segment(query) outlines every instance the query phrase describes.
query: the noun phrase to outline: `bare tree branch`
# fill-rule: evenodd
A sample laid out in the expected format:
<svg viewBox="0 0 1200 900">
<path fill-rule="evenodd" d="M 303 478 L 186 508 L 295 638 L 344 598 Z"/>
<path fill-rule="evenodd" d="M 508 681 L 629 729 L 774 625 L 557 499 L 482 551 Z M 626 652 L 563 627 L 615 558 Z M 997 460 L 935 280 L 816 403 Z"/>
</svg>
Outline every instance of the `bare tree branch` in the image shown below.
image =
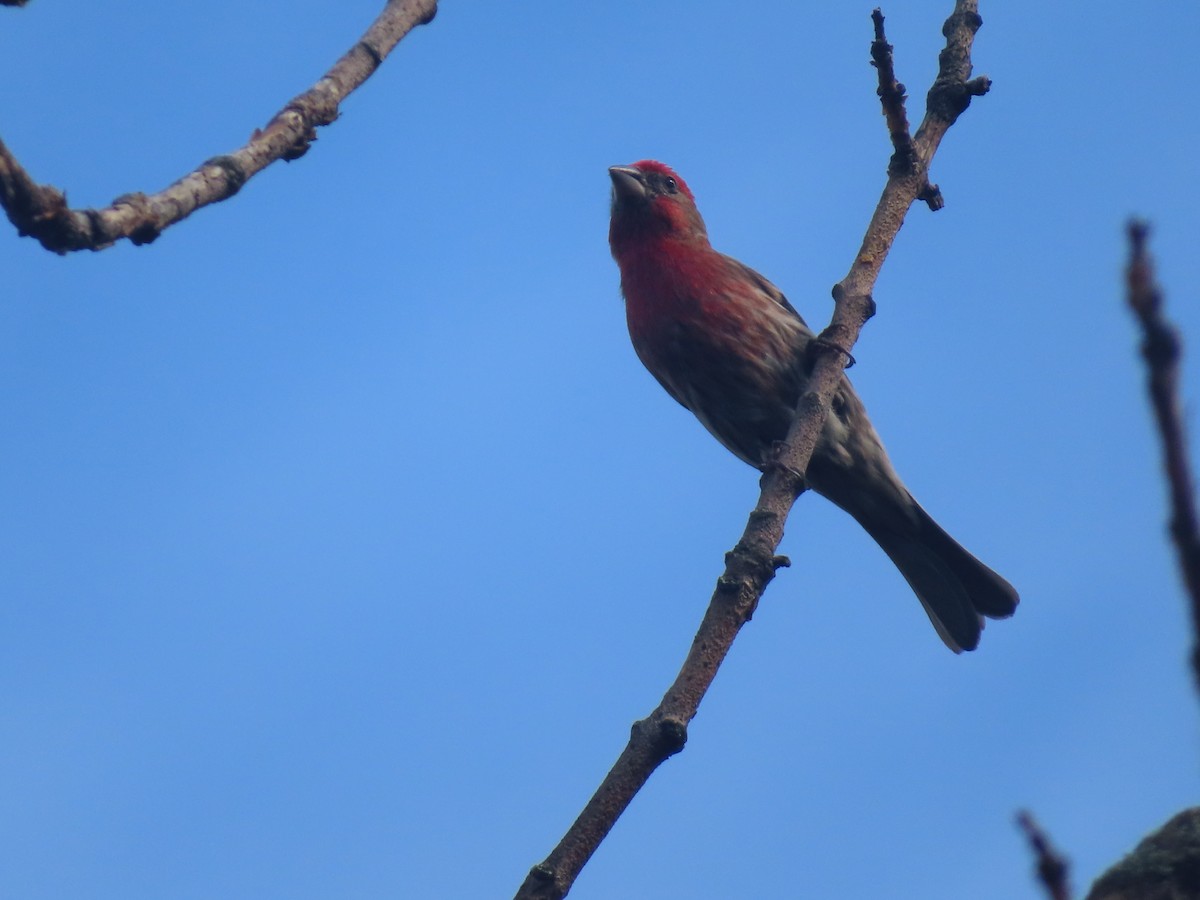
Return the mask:
<svg viewBox="0 0 1200 900">
<path fill-rule="evenodd" d="M 588 804 L 547 859 L 533 868 L 516 895 L 519 900 L 558 900 L 566 895 L 583 867 L 657 766 L 685 746 L 688 726 L 739 630 L 750 618 L 764 590 L 786 559 L 776 555 L 787 515 L 805 486 L 804 476 L 844 366 L 862 327 L 875 309 L 870 292 L 909 207 L 928 190 L 927 168 L 942 137 L 986 79 L 969 88 L 971 43 L 980 23 L 976 0 L 958 0 L 942 32 L 948 37 L 938 76 L 930 93 L 930 104 L 907 158 L 889 168 L 889 179 L 848 276 L 834 288 L 835 310 L 832 322 L 813 345 L 815 359 L 807 390 L 799 402 L 797 415 L 775 464 L 768 466 L 761 482 L 761 496 L 736 547 L 726 556 L 726 565 L 684 664 L 657 708 L 646 718 L 635 723 L 628 744 Z M 910 140 L 897 134 L 904 119 L 903 94 L 892 73 L 891 50 L 883 36 L 882 16 L 875 17 L 881 96 L 894 142 Z"/>
<path fill-rule="evenodd" d="M 391 0 L 357 43 L 315 85 L 286 104 L 262 129 L 256 129 L 247 144 L 230 154 L 214 157 L 157 194 L 132 193 L 116 198 L 106 209 L 69 209 L 65 194 L 53 186 L 37 184 L 0 140 L 0 203 L 20 235 L 34 237 L 47 249 L 60 254 L 81 249 L 101 250 L 126 237 L 138 245 L 152 242 L 165 229 L 202 207 L 232 197 L 248 180 L 275 160 L 295 160 L 304 154 L 316 136 L 316 128 L 336 121 L 342 101 L 370 77 L 401 39 L 416 26 L 431 21 L 437 10 L 437 0 Z"/>
<path fill-rule="evenodd" d="M 918 163 L 905 108 L 906 88 L 895 78 L 893 48 L 886 40 L 884 29 L 884 18 L 880 9 L 876 8 L 872 13 L 875 32 L 875 38 L 871 46 L 872 65 L 877 68 L 879 85 L 877 93 L 880 98 L 890 137 L 894 147 L 894 153 L 889 165 L 889 174 L 909 172 L 917 168 Z M 919 197 L 933 212 L 943 207 L 944 201 L 935 185 L 930 185 L 927 178 Z"/>
<path fill-rule="evenodd" d="M 1163 446 L 1164 467 L 1169 483 L 1171 508 L 1170 531 L 1177 553 L 1186 588 L 1190 596 L 1194 637 L 1192 660 L 1194 678 L 1200 690 L 1200 541 L 1194 495 L 1194 483 L 1188 458 L 1186 430 L 1182 421 L 1178 388 L 1182 342 L 1177 330 L 1162 314 L 1163 299 L 1155 279 L 1152 261 L 1146 249 L 1149 228 L 1145 223 L 1134 221 L 1128 225 L 1131 254 L 1127 275 L 1128 303 L 1142 326 L 1143 338 L 1141 349 L 1148 371 L 1148 390 Z"/>
<path fill-rule="evenodd" d="M 1066 859 L 1056 851 L 1047 836 L 1029 812 L 1023 811 L 1017 815 L 1018 825 L 1025 834 L 1037 860 L 1036 873 L 1050 900 L 1070 900 L 1070 890 L 1068 880 L 1069 865 Z"/>
</svg>

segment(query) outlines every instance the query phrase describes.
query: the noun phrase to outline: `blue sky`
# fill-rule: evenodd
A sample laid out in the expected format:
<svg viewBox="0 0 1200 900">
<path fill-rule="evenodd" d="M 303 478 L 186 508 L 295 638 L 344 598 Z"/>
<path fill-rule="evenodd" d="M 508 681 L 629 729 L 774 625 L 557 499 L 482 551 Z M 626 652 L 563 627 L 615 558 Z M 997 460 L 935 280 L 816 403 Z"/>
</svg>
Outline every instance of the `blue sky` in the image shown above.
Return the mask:
<svg viewBox="0 0 1200 900">
<path fill-rule="evenodd" d="M 273 165 L 233 199 L 168 230 L 155 245 L 55 258 L 29 240 L 0 234 L 0 492 L 6 508 L 0 535 L 0 894 L 17 898 L 505 897 L 551 848 L 676 672 L 723 562 L 757 496 L 756 473 L 729 455 L 641 369 L 629 345 L 607 240 L 608 165 L 657 156 L 689 179 L 716 245 L 765 273 L 814 324 L 823 324 L 882 185 L 889 148 L 868 63 L 871 5 L 765 3 L 733 16 L 727 3 L 531 4 L 445 4 L 434 23 L 409 37 L 300 162 Z M 989 625 L 977 654 L 946 652 L 902 579 L 853 521 L 815 495 L 801 499 L 782 547 L 795 563 L 773 583 L 692 725 L 688 749 L 658 771 L 584 872 L 572 897 L 1034 897 L 1029 858 L 1012 816 L 1029 806 L 1073 860 L 1080 887 L 1197 795 L 1197 707 L 1185 666 L 1189 640 L 1132 323 L 1119 295 L 1125 218 L 1147 215 L 1171 314 L 1200 348 L 1200 220 L 1191 42 L 1200 25 L 1196 4 L 1074 4 L 986 3 L 974 61 L 996 84 L 948 135 L 933 169 L 948 206 L 937 214 L 914 208 L 883 271 L 852 376 L 910 489 L 947 529 L 1022 591 L 1017 617 Z M 236 147 L 358 39 L 379 2 L 248 4 L 38 3 L 0 14 L 0 134 L 36 178 L 65 188 L 73 205 L 102 205 L 125 191 L 159 189 L 206 158 Z M 947 0 L 884 7 L 914 120 L 935 70 Z M 1200 393 L 1197 350 L 1184 365 L 1189 416 Z"/>
</svg>

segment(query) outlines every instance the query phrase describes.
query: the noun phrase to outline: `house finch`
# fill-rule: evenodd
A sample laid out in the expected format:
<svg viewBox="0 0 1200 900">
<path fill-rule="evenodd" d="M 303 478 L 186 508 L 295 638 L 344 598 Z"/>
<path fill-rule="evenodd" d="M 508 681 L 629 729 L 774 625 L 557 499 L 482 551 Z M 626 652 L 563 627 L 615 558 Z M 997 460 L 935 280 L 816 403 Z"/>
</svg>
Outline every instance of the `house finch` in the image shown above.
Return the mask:
<svg viewBox="0 0 1200 900">
<path fill-rule="evenodd" d="M 690 411 L 728 449 L 745 462 L 762 470 L 787 434 L 808 377 L 806 350 L 815 335 L 780 291 L 759 273 L 712 248 L 692 193 L 681 177 L 660 162 L 648 160 L 609 169 L 613 185 L 609 242 L 620 271 L 629 331 L 636 354 L 669 394 Z M 888 555 L 920 599 L 940 637 L 955 652 L 976 648 L 985 617 L 1004 618 L 1014 613 L 1019 597 L 1011 585 L 954 541 L 914 500 L 895 472 L 856 392 L 843 374 L 806 474 L 809 486 L 853 516 Z"/>
</svg>

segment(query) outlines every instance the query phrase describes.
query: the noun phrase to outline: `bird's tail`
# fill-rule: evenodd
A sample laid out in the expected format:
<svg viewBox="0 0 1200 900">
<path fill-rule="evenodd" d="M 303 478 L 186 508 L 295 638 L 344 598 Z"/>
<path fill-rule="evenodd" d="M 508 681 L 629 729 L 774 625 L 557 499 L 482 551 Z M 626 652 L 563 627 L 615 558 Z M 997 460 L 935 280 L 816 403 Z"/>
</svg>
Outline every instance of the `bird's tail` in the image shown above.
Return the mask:
<svg viewBox="0 0 1200 900">
<path fill-rule="evenodd" d="M 899 529 L 880 527 L 876 523 L 860 521 L 893 562 L 919 598 L 940 637 L 955 652 L 976 649 L 985 618 L 1007 618 L 1015 612 L 1019 599 L 1017 592 L 1005 579 L 974 557 L 951 537 L 910 496 L 912 507 L 907 512 L 905 527 Z"/>
</svg>

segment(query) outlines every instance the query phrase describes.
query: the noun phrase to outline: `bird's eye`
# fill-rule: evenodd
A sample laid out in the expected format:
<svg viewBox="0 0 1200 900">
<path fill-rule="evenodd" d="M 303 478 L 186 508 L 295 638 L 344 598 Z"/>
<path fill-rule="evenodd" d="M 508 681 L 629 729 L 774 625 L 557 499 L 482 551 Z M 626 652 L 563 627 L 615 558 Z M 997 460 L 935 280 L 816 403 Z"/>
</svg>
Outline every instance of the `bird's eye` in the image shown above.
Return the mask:
<svg viewBox="0 0 1200 900">
<path fill-rule="evenodd" d="M 664 181 L 664 185 L 667 191 L 673 194 L 678 192 L 678 185 L 676 179 L 668 176 Z"/>
</svg>

